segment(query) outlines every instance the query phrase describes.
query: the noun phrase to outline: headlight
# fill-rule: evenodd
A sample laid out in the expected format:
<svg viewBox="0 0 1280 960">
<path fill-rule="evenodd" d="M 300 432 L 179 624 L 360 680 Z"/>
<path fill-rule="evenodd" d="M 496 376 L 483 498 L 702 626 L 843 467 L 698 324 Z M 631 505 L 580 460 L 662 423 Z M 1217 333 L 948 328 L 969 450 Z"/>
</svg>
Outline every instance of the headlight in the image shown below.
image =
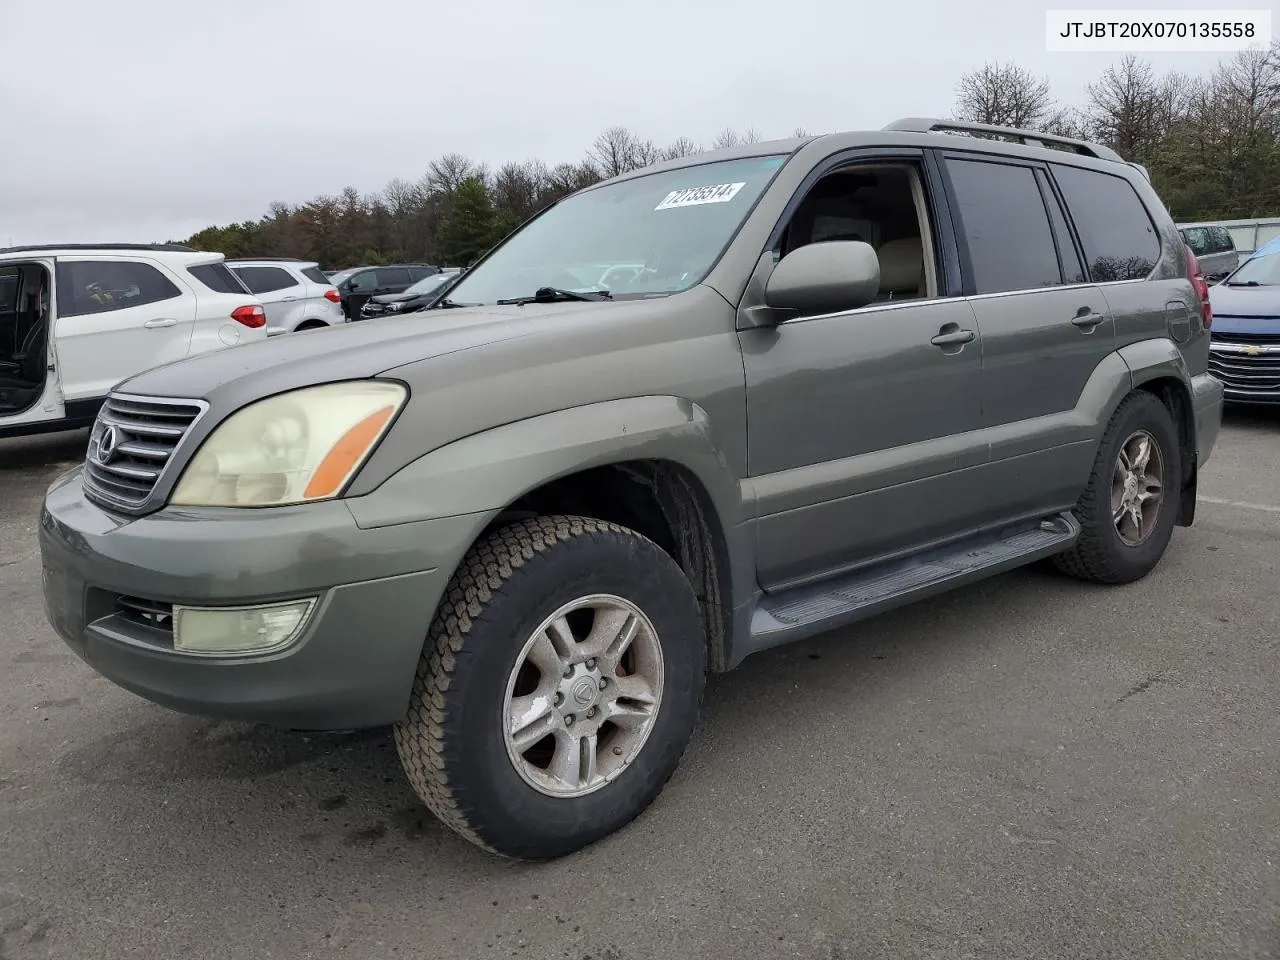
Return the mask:
<svg viewBox="0 0 1280 960">
<path fill-rule="evenodd" d="M 385 309 L 390 312 L 394 312 L 402 310 L 404 306 L 404 302 L 393 302 L 386 305 Z"/>
<path fill-rule="evenodd" d="M 213 431 L 184 471 L 169 502 L 189 506 L 274 506 L 336 497 L 373 449 L 408 396 L 404 386 L 386 381 L 354 381 L 301 389 L 257 402 L 238 411 Z"/>
</svg>

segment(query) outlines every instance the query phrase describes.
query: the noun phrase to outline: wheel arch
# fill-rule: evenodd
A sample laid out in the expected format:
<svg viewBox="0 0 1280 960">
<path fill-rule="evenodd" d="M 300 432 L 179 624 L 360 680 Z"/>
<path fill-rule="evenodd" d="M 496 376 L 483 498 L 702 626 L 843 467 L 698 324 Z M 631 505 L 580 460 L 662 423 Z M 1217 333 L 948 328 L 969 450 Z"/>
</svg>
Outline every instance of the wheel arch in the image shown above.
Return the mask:
<svg viewBox="0 0 1280 960">
<path fill-rule="evenodd" d="M 1183 354 L 1176 344 L 1165 338 L 1132 343 L 1118 352 L 1131 371 L 1132 390 L 1152 393 L 1168 408 L 1177 428 L 1181 451 L 1182 470 L 1180 503 L 1177 524 L 1181 526 L 1191 526 L 1195 514 L 1198 474 L 1198 458 L 1191 377 Z"/>
<path fill-rule="evenodd" d="M 587 516 L 631 527 L 654 541 L 677 561 L 690 581 L 703 609 L 711 670 L 724 670 L 732 661 L 734 606 L 749 596 L 755 567 L 742 489 L 717 441 L 710 416 L 697 404 L 679 397 L 651 396 L 589 404 L 502 425 L 449 443 L 413 461 L 367 495 L 348 501 L 361 526 L 376 526 L 447 516 L 488 514 L 472 545 L 501 526 L 533 515 L 557 513 Z"/>
</svg>

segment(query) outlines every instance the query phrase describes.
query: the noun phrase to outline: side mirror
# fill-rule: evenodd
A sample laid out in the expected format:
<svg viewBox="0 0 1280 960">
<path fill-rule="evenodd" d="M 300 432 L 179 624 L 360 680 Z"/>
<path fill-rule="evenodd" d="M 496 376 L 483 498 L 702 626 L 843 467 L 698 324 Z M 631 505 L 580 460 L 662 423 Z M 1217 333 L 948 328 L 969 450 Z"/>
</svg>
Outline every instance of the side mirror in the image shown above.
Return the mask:
<svg viewBox="0 0 1280 960">
<path fill-rule="evenodd" d="M 873 247 L 862 241 L 824 241 L 805 245 L 784 256 L 774 268 L 766 284 L 765 299 L 769 308 L 806 315 L 836 312 L 855 309 L 873 301 L 879 290 L 880 270 L 878 257 Z"/>
</svg>

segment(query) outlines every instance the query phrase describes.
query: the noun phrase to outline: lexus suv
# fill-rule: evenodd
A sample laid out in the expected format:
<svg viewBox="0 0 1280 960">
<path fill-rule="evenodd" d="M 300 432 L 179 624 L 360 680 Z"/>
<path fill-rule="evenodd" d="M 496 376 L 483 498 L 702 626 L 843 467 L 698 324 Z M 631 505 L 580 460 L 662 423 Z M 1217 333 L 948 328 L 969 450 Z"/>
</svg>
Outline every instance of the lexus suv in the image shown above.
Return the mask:
<svg viewBox="0 0 1280 960">
<path fill-rule="evenodd" d="M 660 793 L 693 735 L 707 673 L 730 670 L 753 653 L 858 622 L 882 611 L 1049 557 L 1066 574 L 1105 586 L 1138 582 L 1158 565 L 1177 527 L 1194 522 L 1198 477 L 1219 435 L 1224 389 L 1208 372 L 1210 311 L 1201 270 L 1142 170 L 1102 146 L 1016 130 L 907 118 L 883 130 L 749 144 L 638 169 L 558 200 L 491 250 L 430 308 L 387 323 L 352 324 L 188 360 L 133 377 L 113 392 L 84 462 L 47 490 L 40 523 L 46 609 L 57 634 L 94 669 L 132 692 L 176 710 L 305 730 L 391 725 L 405 774 L 424 804 L 458 834 L 499 855 L 536 860 L 566 855 L 623 827 Z M 108 470 L 146 465 L 146 480 L 125 495 L 98 482 Z"/>
</svg>

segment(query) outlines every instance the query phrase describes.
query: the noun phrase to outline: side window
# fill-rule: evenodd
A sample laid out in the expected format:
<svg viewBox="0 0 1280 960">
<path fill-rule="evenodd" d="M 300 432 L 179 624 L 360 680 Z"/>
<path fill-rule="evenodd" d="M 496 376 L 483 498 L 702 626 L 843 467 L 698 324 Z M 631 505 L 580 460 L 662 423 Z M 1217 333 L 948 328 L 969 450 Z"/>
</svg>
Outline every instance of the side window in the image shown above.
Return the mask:
<svg viewBox="0 0 1280 960">
<path fill-rule="evenodd" d="M 367 270 L 356 273 L 352 276 L 348 282 L 349 287 L 352 292 L 367 293 L 371 293 L 378 285 L 378 278 L 375 270 Z"/>
<path fill-rule="evenodd" d="M 409 272 L 412 282 L 417 282 L 428 276 L 434 275 L 440 271 L 430 267 L 423 266 L 409 267 Z"/>
<path fill-rule="evenodd" d="M 1096 282 L 1110 282 L 1144 278 L 1151 272 L 1160 256 L 1161 244 L 1150 216 L 1132 185 L 1120 176 L 1054 163 L 1054 176 L 1060 186 L 1083 246 L 1092 280 Z"/>
<path fill-rule="evenodd" d="M 188 267 L 187 271 L 205 286 L 214 292 L 236 294 L 241 295 L 247 293 L 247 289 L 234 273 L 223 263 L 212 263 Z"/>
<path fill-rule="evenodd" d="M 934 297 L 937 289 L 933 264 L 933 240 L 925 205 L 923 182 L 917 166 L 907 163 L 863 162 L 836 169 L 817 180 L 795 208 L 773 251 L 775 261 L 806 244 L 834 241 L 864 241 L 875 248 L 880 261 L 879 301 Z"/>
<path fill-rule="evenodd" d="M 1235 248 L 1229 231 L 1224 227 L 1219 226 L 1212 229 L 1214 240 L 1214 248 L 1215 252 L 1233 252 Z"/>
<path fill-rule="evenodd" d="M 1063 284 L 1063 280 L 1048 214 L 1033 168 L 997 162 L 948 159 L 946 164 L 954 192 L 960 229 L 966 242 L 973 286 L 976 294 L 984 294 L 1036 289 Z"/>
<path fill-rule="evenodd" d="M 308 267 L 301 270 L 302 275 L 312 282 L 322 285 L 327 286 L 331 285 L 329 278 L 317 267 Z"/>
<path fill-rule="evenodd" d="M 1087 279 L 1081 259 L 1062 210 L 1060 202 L 1046 174 L 1041 170 L 1037 170 L 1036 174 L 1049 214 L 1050 221 L 1059 256 L 1064 281 L 1068 284 L 1086 283 Z"/>
<path fill-rule="evenodd" d="M 1190 227 L 1182 231 L 1185 242 L 1196 256 L 1203 256 L 1212 252 L 1208 227 Z"/>
<path fill-rule="evenodd" d="M 296 279 L 287 271 L 281 268 L 265 266 L 246 266 L 232 268 L 253 294 L 262 294 L 285 289 L 299 285 Z"/>
<path fill-rule="evenodd" d="M 125 261 L 64 261 L 57 264 L 58 312 L 63 317 L 102 313 L 161 302 L 180 297 L 182 291 L 157 269 L 145 263 Z"/>
<path fill-rule="evenodd" d="M 377 272 L 378 284 L 379 288 L 404 287 L 411 283 L 409 270 L 405 268 L 378 268 Z"/>
</svg>

